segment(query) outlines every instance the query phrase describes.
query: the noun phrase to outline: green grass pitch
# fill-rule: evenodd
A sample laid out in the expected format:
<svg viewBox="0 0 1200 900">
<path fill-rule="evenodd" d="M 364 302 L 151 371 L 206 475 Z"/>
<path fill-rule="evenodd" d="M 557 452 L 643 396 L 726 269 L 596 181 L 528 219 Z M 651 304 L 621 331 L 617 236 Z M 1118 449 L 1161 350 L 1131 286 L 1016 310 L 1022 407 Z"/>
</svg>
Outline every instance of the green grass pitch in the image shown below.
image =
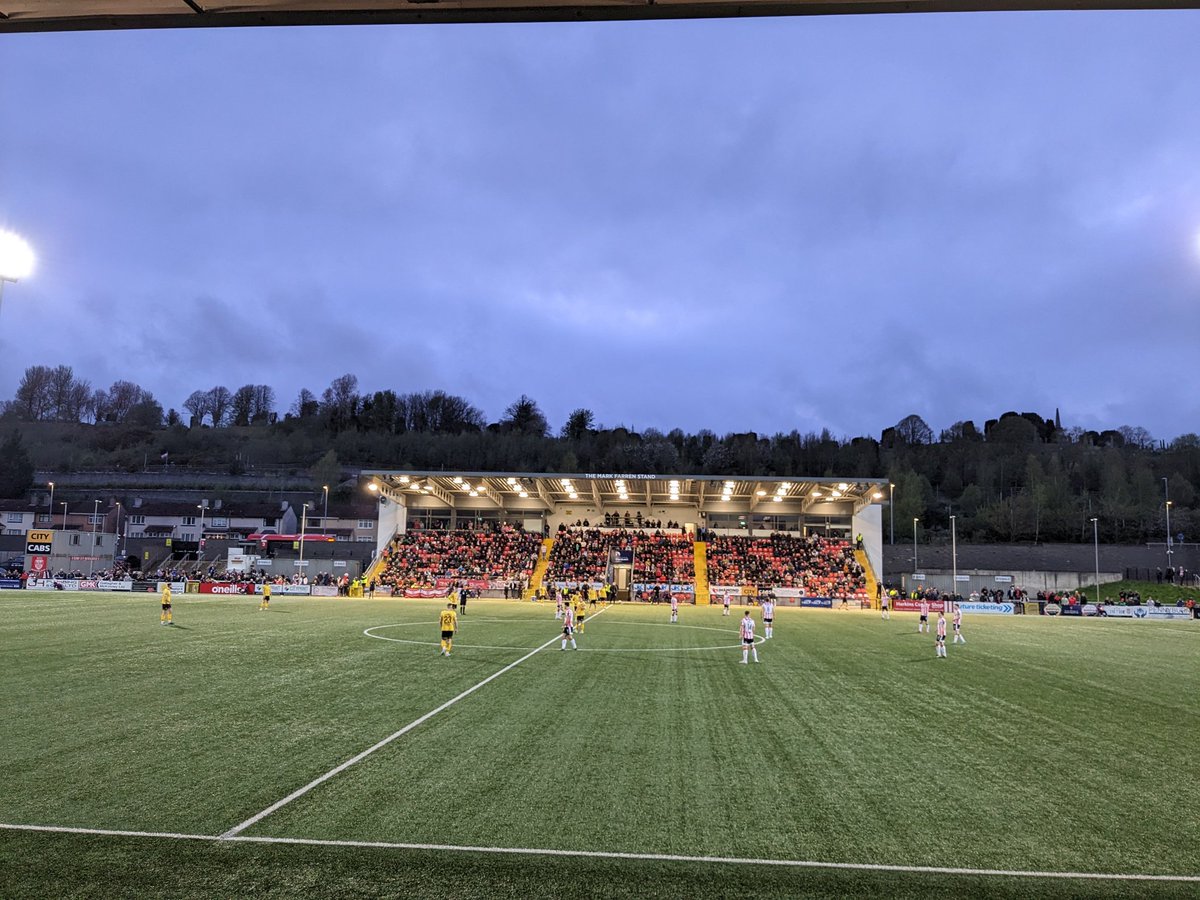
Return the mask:
<svg viewBox="0 0 1200 900">
<path fill-rule="evenodd" d="M 1030 878 L 1007 875 L 782 865 L 787 862 L 1104 874 L 1200 875 L 1197 686 L 1200 681 L 1200 623 L 966 616 L 963 644 L 936 660 L 931 636 L 917 634 L 915 615 L 783 609 L 756 665 L 740 665 L 736 614 L 724 619 L 718 607 L 684 607 L 675 626 L 666 607 L 616 606 L 590 619 L 575 651 L 560 652 L 552 606 L 472 600 L 451 658 L 437 656 L 437 601 L 275 598 L 265 614 L 253 598 L 179 597 L 174 628 L 159 626 L 157 596 L 22 593 L 0 596 L 0 824 L 82 828 L 73 833 L 0 829 L 0 897 L 168 896 L 689 897 L 801 896 L 1194 897 L 1200 882 Z M 244 842 L 215 839 L 520 659 L 520 663 L 239 833 Z M 626 856 L 495 853 L 491 848 L 622 854 Z M 718 861 L 712 857 L 777 861 L 772 866 Z M 347 843 L 267 843 L 264 838 Z"/>
</svg>

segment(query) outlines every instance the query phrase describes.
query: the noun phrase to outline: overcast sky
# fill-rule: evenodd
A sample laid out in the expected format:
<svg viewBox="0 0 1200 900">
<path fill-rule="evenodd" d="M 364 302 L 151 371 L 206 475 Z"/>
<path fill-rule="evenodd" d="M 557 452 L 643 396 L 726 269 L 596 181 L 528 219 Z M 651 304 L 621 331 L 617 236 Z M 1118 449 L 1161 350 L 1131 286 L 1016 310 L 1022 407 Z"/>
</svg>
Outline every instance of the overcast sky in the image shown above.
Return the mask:
<svg viewBox="0 0 1200 900">
<path fill-rule="evenodd" d="M 194 389 L 271 383 L 282 414 L 304 386 L 319 394 L 336 376 L 355 373 L 362 391 L 442 389 L 465 396 L 494 421 L 523 392 L 539 402 L 555 431 L 581 405 L 607 426 L 873 434 L 915 411 L 935 428 L 1027 409 L 1091 429 L 1143 424 L 1157 439 L 1200 430 L 1200 101 L 1200 13 L 1166 12 L 904 15 L 639 23 L 187 30 L 0 36 L 0 226 L 23 233 L 39 255 L 35 275 L 6 289 L 0 320 L 0 399 L 12 396 L 26 366 L 67 364 L 96 388 L 129 378 L 175 409 Z"/>
</svg>

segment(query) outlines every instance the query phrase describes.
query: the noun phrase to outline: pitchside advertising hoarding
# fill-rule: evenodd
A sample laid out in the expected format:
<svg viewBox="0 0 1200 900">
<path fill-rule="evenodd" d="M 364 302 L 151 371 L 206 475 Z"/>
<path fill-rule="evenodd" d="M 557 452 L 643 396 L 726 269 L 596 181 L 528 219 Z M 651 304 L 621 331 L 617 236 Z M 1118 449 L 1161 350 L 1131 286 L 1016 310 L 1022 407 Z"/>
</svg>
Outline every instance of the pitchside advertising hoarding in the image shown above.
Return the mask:
<svg viewBox="0 0 1200 900">
<path fill-rule="evenodd" d="M 920 611 L 922 601 L 904 598 L 898 598 L 892 601 L 892 609 L 895 611 Z M 945 603 L 941 600 L 928 601 L 929 610 L 932 612 L 943 612 L 945 609 Z"/>
<path fill-rule="evenodd" d="M 1014 604 L 1009 602 L 995 603 L 969 602 L 962 602 L 957 605 L 964 614 L 977 614 L 1010 615 L 1015 613 Z"/>
<path fill-rule="evenodd" d="M 1193 615 L 1192 610 L 1185 607 L 1159 607 L 1137 606 L 1103 605 L 1104 616 L 1111 618 L 1153 619 L 1165 620 L 1180 619 L 1190 619 Z"/>
</svg>

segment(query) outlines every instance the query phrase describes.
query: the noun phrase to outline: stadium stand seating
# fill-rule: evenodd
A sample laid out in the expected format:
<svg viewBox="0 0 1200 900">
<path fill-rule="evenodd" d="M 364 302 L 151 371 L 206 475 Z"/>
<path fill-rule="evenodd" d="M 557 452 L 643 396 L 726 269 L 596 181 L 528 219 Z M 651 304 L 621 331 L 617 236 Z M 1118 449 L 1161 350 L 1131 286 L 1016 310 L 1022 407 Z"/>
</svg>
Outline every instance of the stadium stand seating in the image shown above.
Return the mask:
<svg viewBox="0 0 1200 900">
<path fill-rule="evenodd" d="M 509 526 L 471 530 L 413 530 L 398 536 L 389 547 L 380 575 L 381 584 L 402 588 L 431 583 L 437 578 L 498 580 L 508 582 L 529 580 L 535 566 L 541 541 L 540 536 Z"/>
<path fill-rule="evenodd" d="M 847 541 L 814 536 L 804 538 L 772 533 L 767 539 L 736 536 L 718 536 L 709 542 L 707 552 L 708 576 L 711 585 L 754 585 L 761 588 L 778 587 L 802 587 L 807 595 L 832 597 L 855 596 L 865 593 L 866 585 L 863 571 L 855 557 L 852 545 Z"/>
<path fill-rule="evenodd" d="M 635 533 L 633 544 L 634 554 L 633 558 L 632 579 L 633 583 L 666 583 L 692 585 L 695 579 L 695 544 L 690 536 L 656 532 L 652 534 Z"/>
<path fill-rule="evenodd" d="M 603 531 L 599 529 L 579 528 L 559 531 L 550 554 L 549 565 L 545 581 L 552 584 L 559 581 L 591 581 L 604 579 L 611 551 L 617 549 L 630 549 L 636 534 L 623 530 Z"/>
</svg>

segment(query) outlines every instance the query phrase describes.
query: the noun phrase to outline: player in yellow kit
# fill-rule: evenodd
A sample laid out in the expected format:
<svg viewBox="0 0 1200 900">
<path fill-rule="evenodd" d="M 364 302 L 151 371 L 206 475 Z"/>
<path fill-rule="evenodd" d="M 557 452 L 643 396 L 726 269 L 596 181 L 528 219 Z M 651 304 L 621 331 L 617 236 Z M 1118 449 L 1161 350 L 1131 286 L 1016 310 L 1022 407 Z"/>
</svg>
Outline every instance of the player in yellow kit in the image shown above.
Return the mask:
<svg viewBox="0 0 1200 900">
<path fill-rule="evenodd" d="M 169 583 L 164 583 L 161 595 L 161 604 L 160 625 L 173 625 L 171 588 Z"/>
<path fill-rule="evenodd" d="M 452 601 L 447 604 L 447 608 L 441 611 L 440 616 L 441 644 L 440 654 L 447 657 L 451 655 L 452 640 L 457 627 L 457 615 L 454 609 L 455 605 Z"/>
<path fill-rule="evenodd" d="M 267 582 L 262 585 L 262 598 L 260 602 L 260 611 L 264 611 L 268 610 L 271 597 L 271 584 Z"/>
<path fill-rule="evenodd" d="M 585 621 L 586 609 L 584 600 L 582 594 L 576 594 L 574 601 L 574 608 L 575 614 L 576 630 L 581 634 L 585 632 Z"/>
</svg>

